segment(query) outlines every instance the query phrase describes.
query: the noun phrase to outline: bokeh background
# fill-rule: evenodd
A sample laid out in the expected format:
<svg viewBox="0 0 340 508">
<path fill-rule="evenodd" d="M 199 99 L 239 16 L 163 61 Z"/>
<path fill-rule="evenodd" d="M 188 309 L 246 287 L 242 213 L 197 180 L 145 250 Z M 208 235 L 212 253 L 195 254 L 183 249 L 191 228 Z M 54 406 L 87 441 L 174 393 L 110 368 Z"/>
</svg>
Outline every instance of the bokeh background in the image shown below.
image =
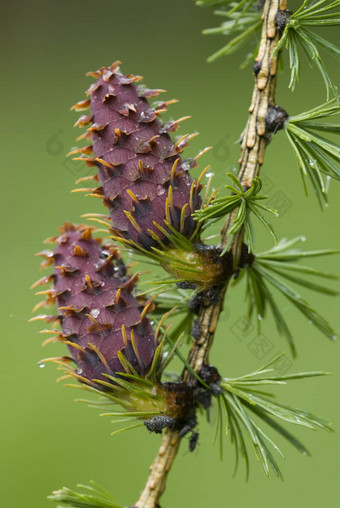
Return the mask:
<svg viewBox="0 0 340 508">
<path fill-rule="evenodd" d="M 120 2 L 113 0 L 32 0 L 1 1 L 0 49 L 2 70 L 1 89 L 1 204 L 2 333 L 0 362 L 1 418 L 1 505 L 7 508 L 42 508 L 52 505 L 45 497 L 54 489 L 95 480 L 110 491 L 121 504 L 130 505 L 137 499 L 160 441 L 160 436 L 150 435 L 142 429 L 112 437 L 110 433 L 114 428 L 108 419 L 100 418 L 95 410 L 73 402 L 79 393 L 54 382 L 57 376 L 55 366 L 37 367 L 39 358 L 61 354 L 61 349 L 52 345 L 42 350 L 38 324 L 27 324 L 33 306 L 38 300 L 28 288 L 39 276 L 36 252 L 42 249 L 42 240 L 56 233 L 56 227 L 66 220 L 77 221 L 82 213 L 102 210 L 97 200 L 70 193 L 74 183 L 87 169 L 80 163 L 74 163 L 65 157 L 79 132 L 71 128 L 77 117 L 69 111 L 70 106 L 82 98 L 90 80 L 84 76 L 85 72 L 119 59 L 123 61 L 122 71 L 143 74 L 147 86 L 167 89 L 166 99 L 177 97 L 181 101 L 172 107 L 166 118 L 193 115 L 180 132 L 195 130 L 201 132 L 185 153 L 188 158 L 208 144 L 215 148 L 202 159 L 201 166 L 211 163 L 217 187 L 225 182 L 225 172 L 235 167 L 239 149 L 237 141 L 245 123 L 252 90 L 252 76 L 249 68 L 242 71 L 238 68 L 242 54 L 207 65 L 205 58 L 225 42 L 223 37 L 203 36 L 200 31 L 219 22 L 210 10 L 197 8 L 192 0 L 127 0 Z M 232 478 L 234 452 L 227 439 L 224 460 L 219 460 L 217 447 L 212 445 L 214 426 L 200 422 L 200 445 L 193 454 L 188 453 L 185 439 L 169 479 L 161 506 L 206 508 L 223 506 L 265 508 L 336 506 L 339 498 L 339 434 L 295 430 L 311 451 L 312 457 L 302 457 L 287 443 L 282 443 L 288 459 L 281 463 L 285 482 L 266 477 L 257 462 L 252 459 L 250 481 L 245 485 L 243 464 L 236 478 Z M 281 210 L 281 217 L 272 221 L 279 236 L 306 235 L 308 248 L 339 247 L 339 187 L 332 181 L 329 193 L 330 206 L 321 212 L 313 196 L 305 198 L 293 155 L 282 132 L 277 134 L 267 152 L 263 175 L 274 206 Z M 298 345 L 299 356 L 294 366 L 288 356 L 287 370 L 324 370 L 333 372 L 333 376 L 294 384 L 278 391 L 283 400 L 330 418 L 339 428 L 339 344 L 331 343 L 282 300 L 281 307 L 290 323 Z M 211 359 L 226 377 L 241 374 L 259 367 L 265 359 L 287 349 L 284 340 L 278 336 L 270 318 L 262 331 L 273 346 L 263 361 L 252 351 L 251 342 L 257 334 L 239 338 L 237 324 L 244 314 L 244 286 L 229 292 Z M 319 75 L 304 64 L 300 83 L 294 95 L 287 90 L 287 74 L 279 77 L 278 103 L 294 114 L 322 102 L 326 95 Z M 338 299 L 305 292 L 307 296 L 340 332 Z M 340 274 L 339 258 L 329 257 L 314 264 Z M 260 251 L 271 245 L 271 240 L 260 227 L 257 241 Z M 334 77 L 340 82 L 340 66 L 327 58 Z M 335 42 L 338 34 L 335 30 L 331 36 Z"/>
</svg>

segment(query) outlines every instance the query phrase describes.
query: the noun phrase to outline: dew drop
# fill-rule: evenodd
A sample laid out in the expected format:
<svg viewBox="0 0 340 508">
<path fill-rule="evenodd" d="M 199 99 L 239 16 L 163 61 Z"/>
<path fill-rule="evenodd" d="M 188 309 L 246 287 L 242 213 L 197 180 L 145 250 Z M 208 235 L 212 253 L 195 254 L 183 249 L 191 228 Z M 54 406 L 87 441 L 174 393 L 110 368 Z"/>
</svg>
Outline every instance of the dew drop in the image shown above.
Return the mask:
<svg viewBox="0 0 340 508">
<path fill-rule="evenodd" d="M 257 315 L 258 320 L 262 320 L 263 318 L 264 317 L 260 314 Z"/>
<path fill-rule="evenodd" d="M 326 195 L 328 194 L 330 185 L 331 178 L 328 174 L 326 177 L 326 181 L 325 190 Z"/>
<path fill-rule="evenodd" d="M 90 313 L 92 317 L 97 318 L 99 315 L 100 314 L 100 310 L 98 309 L 92 309 Z"/>
<path fill-rule="evenodd" d="M 38 362 L 39 369 L 40 368 L 44 368 L 45 366 L 45 364 L 43 363 Z"/>
<path fill-rule="evenodd" d="M 165 192 L 165 187 L 160 184 L 159 183 L 156 187 L 156 194 L 159 196 L 164 194 Z"/>
<path fill-rule="evenodd" d="M 214 174 L 213 172 L 207 172 L 205 175 L 206 178 L 209 178 L 215 175 Z"/>
<path fill-rule="evenodd" d="M 156 115 L 155 112 L 155 110 L 151 108 L 141 112 L 140 117 L 140 121 L 145 123 L 150 122 L 154 120 Z"/>
<path fill-rule="evenodd" d="M 195 163 L 194 159 L 190 158 L 188 158 L 184 160 L 182 164 L 182 168 L 186 171 L 188 171 L 193 167 Z"/>
</svg>

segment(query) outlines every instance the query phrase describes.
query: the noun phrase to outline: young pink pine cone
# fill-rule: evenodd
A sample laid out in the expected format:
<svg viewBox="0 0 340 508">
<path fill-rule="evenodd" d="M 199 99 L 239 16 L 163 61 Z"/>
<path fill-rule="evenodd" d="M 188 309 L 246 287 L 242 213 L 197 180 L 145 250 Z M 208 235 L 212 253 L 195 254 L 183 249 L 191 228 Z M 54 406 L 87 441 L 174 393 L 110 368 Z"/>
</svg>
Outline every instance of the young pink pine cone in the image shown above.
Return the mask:
<svg viewBox="0 0 340 508">
<path fill-rule="evenodd" d="M 54 251 L 44 251 L 40 254 L 48 259 L 43 265 L 54 263 L 53 275 L 38 282 L 43 283 L 52 278 L 54 288 L 48 292 L 46 304 L 56 303 L 59 315 L 54 318 L 61 323 L 62 332 L 58 338 L 66 343 L 72 357 L 77 365 L 79 374 L 86 379 L 93 380 L 97 379 L 109 381 L 103 374 L 115 375 L 116 371 L 123 373 L 124 369 L 118 357 L 118 352 L 122 352 L 138 374 L 143 375 L 150 367 L 156 347 L 154 330 L 144 314 L 147 309 L 141 305 L 133 294 L 135 280 L 126 276 L 126 271 L 117 250 L 111 247 L 103 247 L 100 240 L 94 239 L 89 228 L 85 226 L 74 226 L 67 223 L 62 229 L 62 234 L 54 239 L 56 246 Z M 50 322 L 49 316 L 39 316 Z"/>
<path fill-rule="evenodd" d="M 202 186 L 190 177 L 188 169 L 196 164 L 195 159 L 190 162 L 183 161 L 180 155 L 190 136 L 184 136 L 175 144 L 168 133 L 177 130 L 179 120 L 163 125 L 157 117 L 172 101 L 162 102 L 152 108 L 146 99 L 157 95 L 161 90 L 147 90 L 134 84 L 141 77 L 119 74 L 118 62 L 109 67 L 103 67 L 90 75 L 96 77 L 97 81 L 88 90 L 89 100 L 78 103 L 72 108 L 79 110 L 90 106 L 92 114 L 81 116 L 76 125 L 82 126 L 90 124 L 88 131 L 92 138 L 92 144 L 74 152 L 94 155 L 86 159 L 88 164 L 97 166 L 101 187 L 95 190 L 96 194 L 103 197 L 104 204 L 108 207 L 116 235 L 121 236 L 148 250 L 154 246 L 159 247 L 159 243 L 151 236 L 153 231 L 165 245 L 170 244 L 167 236 L 156 227 L 155 222 L 169 233 L 169 229 L 164 223 L 164 219 L 177 231 L 181 232 L 186 238 L 191 238 L 197 226 L 196 222 L 192 217 L 192 213 L 201 207 L 201 199 L 199 195 Z"/>
</svg>

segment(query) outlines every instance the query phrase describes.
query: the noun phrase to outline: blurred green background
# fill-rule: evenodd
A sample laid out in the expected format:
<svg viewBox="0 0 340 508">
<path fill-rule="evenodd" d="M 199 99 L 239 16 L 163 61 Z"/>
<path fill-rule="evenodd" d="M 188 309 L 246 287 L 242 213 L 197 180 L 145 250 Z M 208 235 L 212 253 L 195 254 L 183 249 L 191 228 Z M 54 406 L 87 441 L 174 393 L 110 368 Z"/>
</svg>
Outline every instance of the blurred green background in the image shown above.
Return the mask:
<svg viewBox="0 0 340 508">
<path fill-rule="evenodd" d="M 73 402 L 79 393 L 55 383 L 57 373 L 55 367 L 38 368 L 37 361 L 43 357 L 61 354 L 62 349 L 52 345 L 42 350 L 38 324 L 28 324 L 32 307 L 38 300 L 28 288 L 39 276 L 36 252 L 42 249 L 42 240 L 56 233 L 56 227 L 66 220 L 77 221 L 82 213 L 102 210 L 97 200 L 70 193 L 74 183 L 86 170 L 82 164 L 67 160 L 65 156 L 78 134 L 72 127 L 77 118 L 68 108 L 82 97 L 91 80 L 83 76 L 85 72 L 119 59 L 123 61 L 122 72 L 142 74 L 147 86 L 167 89 L 166 99 L 177 97 L 181 103 L 172 106 L 167 118 L 193 115 L 180 132 L 198 130 L 200 134 L 185 153 L 187 158 L 208 144 L 215 147 L 201 162 L 201 168 L 210 163 L 216 176 L 215 185 L 223 185 L 226 171 L 235 167 L 239 150 L 237 140 L 245 123 L 253 85 L 250 69 L 238 70 L 242 54 L 207 65 L 205 58 L 225 42 L 223 37 L 202 37 L 201 30 L 218 22 L 210 10 L 197 8 L 192 0 L 131 0 L 119 1 L 59 0 L 2 2 L 0 46 L 2 67 L 1 93 L 2 187 L 1 206 L 2 230 L 1 241 L 2 292 L 1 401 L 1 506 L 8 508 L 43 508 L 51 504 L 45 497 L 54 489 L 93 479 L 108 489 L 121 504 L 130 505 L 137 499 L 160 441 L 160 436 L 150 435 L 142 429 L 112 437 L 110 433 L 114 428 L 108 419 L 100 418 L 95 410 Z M 232 447 L 226 441 L 224 462 L 219 461 L 217 447 L 211 446 L 215 428 L 202 422 L 200 426 L 200 444 L 193 454 L 188 453 L 187 442 L 183 442 L 162 502 L 163 507 L 228 507 L 335 507 L 339 498 L 339 434 L 295 430 L 311 451 L 312 457 L 302 457 L 287 444 L 282 443 L 288 459 L 282 465 L 285 482 L 266 477 L 258 464 L 252 459 L 250 482 L 245 484 L 242 464 L 236 478 L 232 478 L 234 455 Z M 339 187 L 332 181 L 329 196 L 331 205 L 321 213 L 314 197 L 305 198 L 294 159 L 282 132 L 277 134 L 267 152 L 263 175 L 274 206 L 281 210 L 281 217 L 272 221 L 279 236 L 306 235 L 309 248 L 339 247 Z M 338 344 L 330 343 L 282 300 L 282 308 L 290 323 L 298 346 L 299 356 L 291 370 L 326 370 L 335 373 L 331 377 L 306 381 L 279 389 L 283 400 L 330 418 L 337 428 L 340 414 L 338 399 Z M 225 376 L 243 374 L 260 366 L 262 362 L 250 349 L 251 337 L 240 339 L 235 334 L 238 321 L 244 314 L 244 287 L 229 292 L 211 360 Z M 325 94 L 320 76 L 305 65 L 298 89 L 294 94 L 287 91 L 287 75 L 280 76 L 277 99 L 290 113 L 298 113 L 323 101 Z M 338 299 L 306 294 L 340 332 Z M 276 333 L 270 318 L 262 330 L 273 346 L 270 355 L 286 350 L 286 344 Z M 314 264 L 340 273 L 339 259 L 332 256 Z M 260 227 L 257 244 L 260 250 L 270 245 L 271 240 Z M 340 69 L 329 59 L 333 74 L 340 81 Z"/>
</svg>

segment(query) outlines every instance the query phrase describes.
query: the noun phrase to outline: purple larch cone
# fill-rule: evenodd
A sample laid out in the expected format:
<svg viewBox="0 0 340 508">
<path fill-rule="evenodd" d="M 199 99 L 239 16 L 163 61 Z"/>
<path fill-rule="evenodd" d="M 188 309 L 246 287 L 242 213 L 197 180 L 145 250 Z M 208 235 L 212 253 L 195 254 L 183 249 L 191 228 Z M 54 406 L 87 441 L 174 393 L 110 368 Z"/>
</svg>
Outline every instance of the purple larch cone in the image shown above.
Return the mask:
<svg viewBox="0 0 340 508">
<path fill-rule="evenodd" d="M 133 294 L 134 279 L 126 275 L 125 268 L 116 249 L 102 246 L 100 241 L 92 237 L 91 231 L 88 227 L 65 224 L 61 235 L 55 238 L 56 247 L 54 251 L 43 251 L 43 255 L 54 265 L 52 278 L 54 287 L 47 299 L 56 301 L 62 332 L 61 337 L 66 342 L 71 355 L 76 363 L 80 376 L 90 380 L 98 379 L 109 381 L 103 374 L 114 376 L 116 372 L 123 372 L 124 369 L 117 355 L 120 350 L 140 376 L 146 373 L 151 364 L 156 347 L 154 330 L 143 312 L 144 308 Z"/>
<path fill-rule="evenodd" d="M 201 185 L 192 179 L 187 169 L 195 165 L 195 161 L 183 161 L 179 154 L 187 144 L 188 136 L 174 144 L 168 133 L 178 128 L 178 122 L 161 123 L 157 118 L 161 111 L 167 110 L 167 101 L 151 107 L 147 99 L 158 94 L 158 90 L 146 90 L 134 83 L 139 80 L 138 76 L 119 74 L 117 64 L 113 64 L 110 68 L 103 67 L 90 75 L 97 77 L 97 81 L 88 90 L 89 99 L 74 106 L 77 111 L 90 105 L 92 115 L 83 115 L 76 124 L 81 126 L 91 124 L 88 130 L 92 138 L 92 144 L 77 151 L 88 154 L 93 150 L 93 156 L 87 158 L 88 163 L 98 167 L 98 175 L 101 186 L 95 192 L 102 196 L 109 211 L 116 234 L 146 249 L 159 245 L 152 236 L 151 231 L 157 234 L 163 243 L 168 244 L 170 240 L 156 227 L 155 222 L 170 232 L 164 224 L 165 219 L 171 226 L 188 238 L 192 237 L 197 225 L 191 214 L 201 206 L 201 199 L 199 195 Z"/>
</svg>

